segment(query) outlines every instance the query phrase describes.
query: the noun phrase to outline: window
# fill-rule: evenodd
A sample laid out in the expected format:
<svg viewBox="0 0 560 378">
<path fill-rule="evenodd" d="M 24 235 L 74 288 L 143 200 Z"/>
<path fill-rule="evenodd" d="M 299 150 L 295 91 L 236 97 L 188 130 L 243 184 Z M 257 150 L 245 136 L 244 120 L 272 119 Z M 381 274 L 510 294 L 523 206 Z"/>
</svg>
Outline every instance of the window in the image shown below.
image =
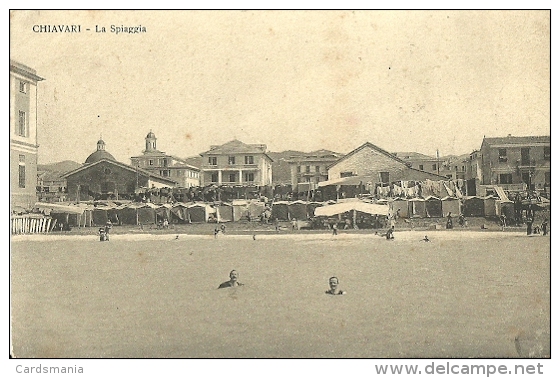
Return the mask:
<svg viewBox="0 0 560 378">
<path fill-rule="evenodd" d="M 432 166 L 432 170 L 435 171 L 437 170 L 437 164 L 433 164 Z"/>
<path fill-rule="evenodd" d="M 499 183 L 502 184 L 512 184 L 512 174 L 500 174 L 499 177 Z"/>
<path fill-rule="evenodd" d="M 218 182 L 218 173 L 212 173 L 211 178 L 211 182 L 216 183 L 214 182 Z"/>
<path fill-rule="evenodd" d="M 235 156 L 229 156 L 228 159 L 228 164 L 231 165 L 235 165 Z"/>
<path fill-rule="evenodd" d="M 22 81 L 20 81 L 19 84 L 19 91 L 22 93 L 26 93 L 26 82 Z"/>
<path fill-rule="evenodd" d="M 498 162 L 507 162 L 507 151 L 505 148 L 502 148 L 498 149 Z"/>
<path fill-rule="evenodd" d="M 348 172 L 348 171 L 346 172 L 340 172 L 340 178 L 350 177 L 353 176 L 353 172 Z"/>
<path fill-rule="evenodd" d="M 149 165 L 152 166 L 154 165 L 154 162 L 151 158 L 149 161 Z"/>
<path fill-rule="evenodd" d="M 18 125 L 17 134 L 21 136 L 27 136 L 27 130 L 26 113 L 23 111 L 19 111 L 19 121 Z"/>
<path fill-rule="evenodd" d="M 529 150 L 529 148 L 521 148 L 521 165 L 530 165 Z"/>
<path fill-rule="evenodd" d="M 254 157 L 252 156 L 245 156 L 245 164 L 254 164 Z"/>
<path fill-rule="evenodd" d="M 546 160 L 550 161 L 551 157 L 551 151 L 550 146 L 545 146 L 544 149 L 544 160 Z"/>
<path fill-rule="evenodd" d="M 305 171 L 306 173 L 310 173 L 310 166 L 306 166 L 306 170 Z"/>
<path fill-rule="evenodd" d="M 321 177 L 315 177 L 315 181 L 317 184 L 321 181 Z"/>
<path fill-rule="evenodd" d="M 301 173 L 301 166 L 298 165 L 297 168 L 297 173 Z"/>
<path fill-rule="evenodd" d="M 217 157 L 209 157 L 208 160 L 208 164 L 211 165 L 217 165 Z"/>
<path fill-rule="evenodd" d="M 380 172 L 380 178 L 382 183 L 389 183 L 389 172 Z"/>
<path fill-rule="evenodd" d="M 422 170 L 423 172 L 424 168 L 424 167 L 421 163 L 419 166 L 419 170 Z"/>
<path fill-rule="evenodd" d="M 163 159 L 163 166 L 166 167 L 168 166 L 168 160 L 167 159 Z"/>
<path fill-rule="evenodd" d="M 245 173 L 245 181 L 248 182 L 253 182 L 254 180 L 254 173 Z"/>
<path fill-rule="evenodd" d="M 26 178 L 25 159 L 25 155 L 19 155 L 19 187 L 21 188 L 25 188 Z"/>
<path fill-rule="evenodd" d="M 236 175 L 235 173 L 231 173 L 230 175 L 229 173 L 229 182 L 235 182 L 236 180 Z"/>
</svg>

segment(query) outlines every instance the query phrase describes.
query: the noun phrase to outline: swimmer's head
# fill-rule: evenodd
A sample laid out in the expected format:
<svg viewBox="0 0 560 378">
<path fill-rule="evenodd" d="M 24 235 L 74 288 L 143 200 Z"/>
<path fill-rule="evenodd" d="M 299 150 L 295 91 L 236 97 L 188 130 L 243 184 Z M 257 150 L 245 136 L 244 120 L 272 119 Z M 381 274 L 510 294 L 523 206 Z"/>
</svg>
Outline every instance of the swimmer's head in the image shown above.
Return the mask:
<svg viewBox="0 0 560 378">
<path fill-rule="evenodd" d="M 232 270 L 229 275 L 230 276 L 230 280 L 233 281 L 237 281 L 238 277 L 238 272 L 236 270 Z"/>
<path fill-rule="evenodd" d="M 332 290 L 335 290 L 337 287 L 339 282 L 337 277 L 334 276 L 329 279 L 329 285 Z"/>
</svg>

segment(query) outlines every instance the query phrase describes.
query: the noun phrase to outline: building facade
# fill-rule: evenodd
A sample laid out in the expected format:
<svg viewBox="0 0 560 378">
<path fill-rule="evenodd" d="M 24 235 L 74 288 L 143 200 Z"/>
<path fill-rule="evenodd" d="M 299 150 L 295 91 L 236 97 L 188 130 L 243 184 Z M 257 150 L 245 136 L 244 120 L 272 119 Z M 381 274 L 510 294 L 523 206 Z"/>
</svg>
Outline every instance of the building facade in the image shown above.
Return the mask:
<svg viewBox="0 0 560 378">
<path fill-rule="evenodd" d="M 60 172 L 42 171 L 37 172 L 37 196 L 39 201 L 44 202 L 64 202 L 67 198 L 67 182 Z"/>
<path fill-rule="evenodd" d="M 312 152 L 290 157 L 288 163 L 290 167 L 291 181 L 292 188 L 296 188 L 301 183 L 312 183 L 317 184 L 320 182 L 328 180 L 328 171 L 327 167 L 339 159 L 343 155 L 327 150 L 320 150 Z"/>
<path fill-rule="evenodd" d="M 96 199 L 120 199 L 133 200 L 138 189 L 165 188 L 172 188 L 178 184 L 173 180 L 145 170 L 141 168 L 132 166 L 116 161 L 112 155 L 105 150 L 105 142 L 100 139 L 97 144 L 97 150 L 88 156 L 83 166 L 61 175 L 67 182 L 67 199 L 75 202 Z"/>
<path fill-rule="evenodd" d="M 440 170 L 442 167 L 443 160 L 436 157 L 431 156 L 415 152 L 395 152 L 394 155 L 399 158 L 406 163 L 412 168 L 436 174 L 439 174 Z"/>
<path fill-rule="evenodd" d="M 440 180 L 446 178 L 436 174 L 410 167 L 409 163 L 371 143 L 367 142 L 349 153 L 332 164 L 328 168 L 328 180 L 333 181 L 344 178 L 354 177 L 362 177 L 372 183 L 387 184 L 398 181 L 407 180 L 420 181 L 425 179 Z"/>
<path fill-rule="evenodd" d="M 200 186 L 200 169 L 189 164 L 183 159 L 167 154 L 164 152 L 157 150 L 157 139 L 154 133 L 150 130 L 145 139 L 145 150 L 142 151 L 142 155 L 131 157 L 131 165 L 158 174 L 163 177 L 172 179 L 177 182 L 179 187 L 187 188 Z"/>
<path fill-rule="evenodd" d="M 515 184 L 525 184 L 529 190 L 549 194 L 551 182 L 551 159 L 550 136 L 534 136 L 516 137 L 509 135 L 506 137 L 484 138 L 480 150 L 480 160 L 482 168 L 482 185 L 496 185 L 505 186 Z"/>
<path fill-rule="evenodd" d="M 37 136 L 37 83 L 45 79 L 38 76 L 35 70 L 20 63 L 10 60 L 10 179 L 11 207 L 21 207 L 25 209 L 31 209 L 36 201 L 38 147 Z"/>
<path fill-rule="evenodd" d="M 268 186 L 272 184 L 272 159 L 267 153 L 267 146 L 264 144 L 246 144 L 238 140 L 233 140 L 222 145 L 212 145 L 208 151 L 201 153 L 202 161 L 200 176 L 201 186 L 214 184 L 219 185 L 242 185 Z"/>
</svg>

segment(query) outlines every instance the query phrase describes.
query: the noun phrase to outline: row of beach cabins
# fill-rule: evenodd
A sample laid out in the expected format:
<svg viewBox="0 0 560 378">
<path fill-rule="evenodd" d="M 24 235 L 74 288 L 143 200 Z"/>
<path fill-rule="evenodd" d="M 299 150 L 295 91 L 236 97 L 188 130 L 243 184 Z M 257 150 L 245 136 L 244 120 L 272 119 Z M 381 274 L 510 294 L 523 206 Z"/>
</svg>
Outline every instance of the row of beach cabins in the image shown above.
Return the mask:
<svg viewBox="0 0 560 378">
<path fill-rule="evenodd" d="M 275 201 L 268 204 L 258 200 L 235 200 L 231 202 L 207 203 L 169 203 L 161 204 L 128 202 L 124 203 L 110 202 L 82 203 L 75 205 L 66 204 L 37 203 L 35 209 L 45 215 L 45 219 L 52 219 L 52 222 L 38 224 L 39 220 L 26 221 L 27 218 L 37 218 L 38 214 L 27 214 L 12 217 L 12 234 L 29 233 L 43 233 L 55 230 L 67 230 L 73 227 L 84 227 L 103 226 L 109 221 L 116 225 L 155 225 L 165 221 L 174 224 L 205 223 L 209 222 L 266 221 L 286 221 L 295 220 L 302 221 L 321 216 L 331 216 L 361 218 L 383 217 L 398 213 L 400 218 L 440 218 L 449 215 L 456 217 L 462 213 L 465 217 L 499 217 L 503 215 L 508 219 L 514 219 L 515 215 L 514 203 L 506 198 L 501 199 L 495 196 L 479 197 L 475 196 L 462 198 L 450 197 L 439 198 L 430 196 L 425 198 L 361 199 L 349 199 L 323 202 L 305 201 Z M 316 212 L 317 208 L 353 202 L 372 204 L 376 206 L 336 206 Z"/>
</svg>

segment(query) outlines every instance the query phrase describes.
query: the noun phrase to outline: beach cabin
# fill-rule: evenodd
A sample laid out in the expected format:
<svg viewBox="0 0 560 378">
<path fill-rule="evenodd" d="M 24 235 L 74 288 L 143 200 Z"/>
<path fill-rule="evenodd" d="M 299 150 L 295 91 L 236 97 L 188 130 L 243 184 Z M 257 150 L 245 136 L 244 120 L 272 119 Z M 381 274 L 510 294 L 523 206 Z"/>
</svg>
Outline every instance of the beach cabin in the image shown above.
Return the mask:
<svg viewBox="0 0 560 378">
<path fill-rule="evenodd" d="M 399 217 L 404 218 L 409 218 L 410 215 L 409 210 L 409 205 L 408 200 L 398 197 L 390 201 L 384 200 L 378 200 L 377 203 L 380 204 L 388 204 L 393 214 L 396 214 L 399 210 L 400 208 Z"/>
<path fill-rule="evenodd" d="M 498 215 L 496 207 L 496 203 L 498 199 L 492 196 L 487 196 L 483 198 L 484 204 L 484 216 L 487 217 L 495 217 Z"/>
<path fill-rule="evenodd" d="M 208 221 L 210 214 L 215 212 L 209 205 L 198 203 L 197 203 L 187 206 L 187 219 L 188 223 L 204 223 Z"/>
<path fill-rule="evenodd" d="M 433 196 L 429 196 L 425 198 L 426 214 L 426 216 L 430 218 L 440 218 L 444 215 L 443 214 L 442 202 L 440 198 Z"/>
<path fill-rule="evenodd" d="M 288 202 L 286 201 L 278 201 L 273 203 L 271 211 L 272 211 L 272 215 L 270 216 L 274 219 L 277 219 L 282 221 L 286 221 L 289 220 L 289 213 Z"/>
<path fill-rule="evenodd" d="M 171 209 L 171 218 L 170 218 L 172 223 L 187 223 L 187 204 L 180 202 L 173 204 L 172 208 Z"/>
<path fill-rule="evenodd" d="M 460 199 L 454 197 L 450 197 L 448 196 L 441 199 L 442 208 L 442 212 L 443 216 L 447 216 L 450 212 L 452 216 L 453 217 L 457 217 L 460 215 L 461 211 L 461 203 Z"/>
<path fill-rule="evenodd" d="M 424 199 L 420 198 L 414 198 L 408 200 L 409 208 L 408 207 L 410 217 L 418 218 L 422 218 L 426 217 L 426 202 Z"/>
<path fill-rule="evenodd" d="M 263 202 L 254 200 L 255 201 L 250 201 L 248 204 L 248 213 L 249 215 L 251 220 L 254 220 L 259 219 L 262 214 L 265 210 L 265 205 Z"/>
<path fill-rule="evenodd" d="M 238 221 L 242 219 L 246 219 L 249 214 L 249 202 L 246 200 L 234 200 L 232 201 L 233 211 L 233 221 Z"/>
<path fill-rule="evenodd" d="M 307 210 L 307 206 L 306 202 L 299 200 L 298 201 L 294 201 L 289 203 L 288 205 L 289 219 L 291 219 L 304 220 L 308 218 Z"/>
<path fill-rule="evenodd" d="M 474 196 L 464 197 L 463 205 L 464 207 L 464 215 L 468 217 L 484 217 L 484 200 L 482 197 Z"/>
<path fill-rule="evenodd" d="M 234 208 L 232 204 L 226 203 L 222 203 L 217 206 L 216 207 L 217 218 L 218 222 L 229 222 L 233 221 L 234 217 Z"/>
</svg>

